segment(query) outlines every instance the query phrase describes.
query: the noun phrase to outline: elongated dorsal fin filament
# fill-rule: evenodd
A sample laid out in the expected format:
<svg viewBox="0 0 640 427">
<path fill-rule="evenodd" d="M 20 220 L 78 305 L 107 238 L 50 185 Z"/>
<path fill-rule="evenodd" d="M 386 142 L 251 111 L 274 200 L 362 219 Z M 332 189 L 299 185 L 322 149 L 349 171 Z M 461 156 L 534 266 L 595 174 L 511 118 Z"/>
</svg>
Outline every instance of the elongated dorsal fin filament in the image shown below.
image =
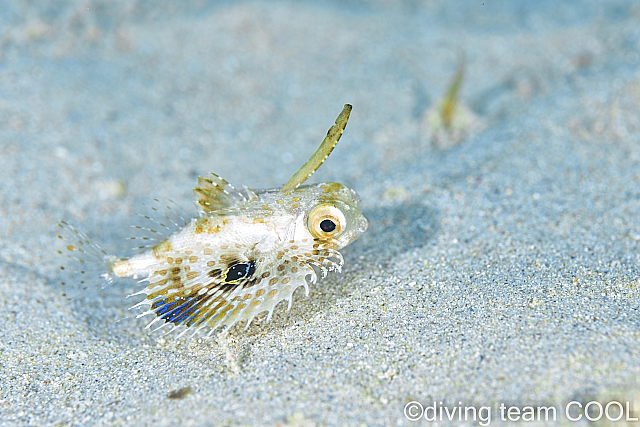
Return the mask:
<svg viewBox="0 0 640 427">
<path fill-rule="evenodd" d="M 337 144 L 345 129 L 352 107 L 350 104 L 345 104 L 344 108 L 337 118 L 334 124 L 328 131 L 326 136 L 317 150 L 309 159 L 290 179 L 280 190 L 283 193 L 294 190 L 309 178 L 322 164 L 328 157 Z"/>
</svg>

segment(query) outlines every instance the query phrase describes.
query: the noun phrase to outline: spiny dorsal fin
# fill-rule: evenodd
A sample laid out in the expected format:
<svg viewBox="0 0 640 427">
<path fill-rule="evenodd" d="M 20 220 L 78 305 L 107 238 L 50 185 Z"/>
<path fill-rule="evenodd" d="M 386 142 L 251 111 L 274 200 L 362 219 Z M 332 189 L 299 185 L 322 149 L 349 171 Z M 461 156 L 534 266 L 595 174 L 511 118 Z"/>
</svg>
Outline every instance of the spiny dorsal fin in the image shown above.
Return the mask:
<svg viewBox="0 0 640 427">
<path fill-rule="evenodd" d="M 206 213 L 234 207 L 247 201 L 246 197 L 225 180 L 213 173 L 210 173 L 209 177 L 198 177 L 198 186 L 193 190 L 197 207 L 201 213 Z"/>
<path fill-rule="evenodd" d="M 243 185 L 243 187 L 248 197 L 247 201 L 249 201 L 249 202 L 257 200 L 260 197 L 254 191 L 247 187 L 248 186 Z"/>
</svg>

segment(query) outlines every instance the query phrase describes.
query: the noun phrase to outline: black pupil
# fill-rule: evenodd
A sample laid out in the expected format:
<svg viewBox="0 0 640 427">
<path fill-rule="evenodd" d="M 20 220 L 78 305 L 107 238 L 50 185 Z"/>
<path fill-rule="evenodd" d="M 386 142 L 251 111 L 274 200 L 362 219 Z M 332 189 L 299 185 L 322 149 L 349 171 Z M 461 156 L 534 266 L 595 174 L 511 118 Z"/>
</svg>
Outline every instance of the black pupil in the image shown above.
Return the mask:
<svg viewBox="0 0 640 427">
<path fill-rule="evenodd" d="M 249 263 L 237 263 L 231 266 L 228 271 L 226 277 L 226 281 L 231 282 L 229 281 L 234 281 L 242 278 L 251 276 L 255 270 L 255 265 L 254 261 Z"/>
<path fill-rule="evenodd" d="M 322 221 L 321 220 L 320 227 L 324 232 L 328 233 L 333 231 L 336 229 L 336 225 L 332 220 L 326 219 Z"/>
</svg>

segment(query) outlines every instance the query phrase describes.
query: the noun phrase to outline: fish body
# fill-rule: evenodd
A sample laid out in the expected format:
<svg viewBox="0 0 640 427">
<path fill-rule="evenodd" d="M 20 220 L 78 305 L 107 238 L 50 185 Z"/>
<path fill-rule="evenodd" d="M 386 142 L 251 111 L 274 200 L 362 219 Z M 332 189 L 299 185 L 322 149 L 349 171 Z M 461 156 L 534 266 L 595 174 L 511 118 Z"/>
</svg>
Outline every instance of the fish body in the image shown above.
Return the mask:
<svg viewBox="0 0 640 427">
<path fill-rule="evenodd" d="M 341 270 L 343 259 L 339 250 L 353 241 L 367 229 L 367 221 L 361 212 L 359 196 L 352 190 L 338 183 L 325 183 L 301 187 L 286 193 L 273 189 L 256 192 L 249 191 L 248 197 L 237 191 L 222 179 L 212 174 L 210 179 L 222 193 L 234 195 L 234 202 L 217 210 L 201 210 L 201 215 L 162 242 L 131 258 L 112 260 L 110 265 L 112 273 L 119 277 L 142 277 L 149 285 L 139 293 L 148 296 L 138 306 L 148 306 L 148 311 L 142 314 L 155 314 L 158 321 L 191 327 L 229 327 L 241 320 L 247 320 L 247 326 L 257 314 L 268 310 L 270 317 L 276 305 L 285 299 L 291 307 L 293 292 L 302 285 L 308 293 L 308 283 L 316 284 L 318 271 L 324 278 L 328 271 Z M 199 206 L 218 202 L 201 195 L 203 187 L 195 188 Z"/>
<path fill-rule="evenodd" d="M 107 267 L 106 278 L 127 277 L 142 279 L 148 286 L 133 295 L 145 294 L 146 298 L 132 308 L 146 308 L 140 316 L 151 314 L 156 316 L 148 327 L 160 321 L 159 326 L 173 325 L 172 330 L 182 325 L 195 332 L 204 327 L 228 329 L 239 321 L 246 321 L 247 328 L 256 315 L 267 311 L 269 320 L 277 304 L 286 300 L 290 309 L 294 291 L 302 286 L 308 294 L 308 285 L 316 283 L 318 273 L 324 278 L 329 271 L 341 271 L 343 258 L 339 251 L 367 230 L 367 219 L 362 215 L 359 197 L 355 191 L 338 183 L 300 185 L 310 174 L 308 170 L 296 173 L 304 178 L 291 179 L 283 188 L 254 191 L 245 186 L 241 192 L 215 174 L 200 178 L 194 193 L 199 215 L 162 241 L 142 252 L 129 258 L 118 258 L 102 252 L 97 253 Z M 63 222 L 61 226 L 72 230 L 80 239 L 77 245 L 67 245 L 67 250 L 85 252 L 81 246 L 89 240 L 74 228 Z M 335 124 L 342 123 L 338 133 L 332 126 L 325 141 L 330 138 L 334 147 L 346 124 L 346 118 L 340 123 L 340 116 Z M 327 158 L 328 152 L 314 167 L 311 173 Z"/>
</svg>

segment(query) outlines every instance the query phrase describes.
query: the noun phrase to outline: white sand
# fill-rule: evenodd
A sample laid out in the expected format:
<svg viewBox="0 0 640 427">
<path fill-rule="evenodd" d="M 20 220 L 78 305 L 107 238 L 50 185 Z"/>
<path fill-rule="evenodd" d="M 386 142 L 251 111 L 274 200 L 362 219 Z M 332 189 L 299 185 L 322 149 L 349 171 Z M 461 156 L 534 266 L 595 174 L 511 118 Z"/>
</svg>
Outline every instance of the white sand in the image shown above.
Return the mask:
<svg viewBox="0 0 640 427">
<path fill-rule="evenodd" d="M 0 7 L 0 195 L 0 425 L 414 425 L 402 415 L 407 401 L 465 406 L 556 405 L 560 414 L 570 401 L 635 401 L 635 417 L 640 414 L 640 7 L 630 1 L 565 3 L 520 1 L 484 2 L 378 2 L 169 2 L 60 2 L 38 7 L 5 3 Z M 272 322 L 234 331 L 225 349 L 214 342 L 181 342 L 144 331 L 145 321 L 128 318 L 133 301 L 124 297 L 141 286 L 130 280 L 107 288 L 58 285 L 55 223 L 63 218 L 77 225 L 112 252 L 124 253 L 141 199 L 166 196 L 189 210 L 197 176 L 212 171 L 239 185 L 261 188 L 281 186 L 312 153 L 346 101 L 355 107 L 341 143 L 312 180 L 341 182 L 359 191 L 372 227 L 362 239 L 345 250 L 345 269 L 314 287 L 309 298 L 297 293 L 292 311 L 278 310 Z M 450 150 L 433 150 L 421 128 L 424 115 L 444 91 L 463 54 L 467 65 L 461 98 L 483 123 L 485 130 Z M 168 399 L 169 393 L 189 386 L 193 390 L 181 399 Z M 492 425 L 499 424 L 500 411 L 492 412 Z"/>
</svg>

